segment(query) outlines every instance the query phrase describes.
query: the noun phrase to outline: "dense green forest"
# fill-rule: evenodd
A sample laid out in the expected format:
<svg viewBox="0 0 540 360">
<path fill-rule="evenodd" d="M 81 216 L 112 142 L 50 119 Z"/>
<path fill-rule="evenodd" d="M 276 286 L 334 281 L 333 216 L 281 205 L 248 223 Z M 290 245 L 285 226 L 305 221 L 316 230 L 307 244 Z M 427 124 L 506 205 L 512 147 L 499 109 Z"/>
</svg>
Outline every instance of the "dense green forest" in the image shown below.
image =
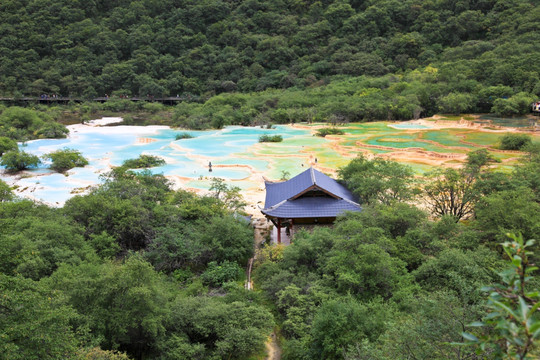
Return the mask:
<svg viewBox="0 0 540 360">
<path fill-rule="evenodd" d="M 253 253 L 253 231 L 246 222 L 236 218 L 227 204 L 233 204 L 236 191 L 221 183 L 216 184 L 216 190 L 209 196 L 201 198 L 184 191 L 172 192 L 165 177 L 144 172 L 136 174 L 121 169 L 110 174 L 104 184 L 87 195 L 74 197 L 61 209 L 50 208 L 27 200 L 14 199 L 5 183 L 0 181 L 0 349 L 3 359 L 124 359 L 120 354 L 108 351 L 119 350 L 136 359 L 246 359 L 262 350 L 264 341 L 273 328 L 274 322 L 271 312 L 263 306 L 260 294 L 245 291 L 242 280 L 245 266 Z"/>
<path fill-rule="evenodd" d="M 207 0 L 121 1 L 5 0 L 0 5 L 0 94 L 7 96 L 53 94 L 89 98 L 106 95 L 174 96 L 201 101 L 220 93 L 239 92 L 246 93 L 271 89 L 312 90 L 307 97 L 326 85 L 336 82 L 344 88 L 339 95 L 349 98 L 348 102 L 375 105 L 374 115 L 355 110 L 347 119 L 406 119 L 438 112 L 495 112 L 503 114 L 518 114 L 528 111 L 530 102 L 540 95 L 540 52 L 538 48 L 540 7 L 535 1 L 521 0 L 405 0 L 341 0 L 333 1 L 271 0 L 257 1 Z"/>
<path fill-rule="evenodd" d="M 540 239 L 540 148 L 529 143 L 526 159 L 510 173 L 494 172 L 488 168 L 493 160 L 485 149 L 470 153 L 465 168 L 440 170 L 420 183 L 407 166 L 381 159 L 368 160 L 360 156 L 339 171 L 339 176 L 363 202 L 363 212 L 341 215 L 333 228 L 322 227 L 311 232 L 299 231 L 290 246 L 264 244 L 257 248 L 254 269 L 254 292 L 243 289 L 244 269 L 254 251 L 253 230 L 237 212 L 244 206 L 238 190 L 216 178 L 207 196 L 201 197 L 185 191 L 172 191 L 164 176 L 127 170 L 128 164 L 106 175 L 105 182 L 87 195 L 72 197 L 63 208 L 52 208 L 14 197 L 6 183 L 0 182 L 0 350 L 5 359 L 262 359 L 266 340 L 274 328 L 283 349 L 283 359 L 465 359 L 538 359 L 539 318 L 536 303 L 540 306 L 539 279 L 535 265 L 540 258 L 540 244 L 520 240 Z"/>
<path fill-rule="evenodd" d="M 438 169 L 419 180 L 409 167 L 385 160 L 358 158 L 338 171 L 339 178 L 361 200 L 362 212 L 340 216 L 333 227 L 298 232 L 289 247 L 265 243 L 254 248 L 254 230 L 241 215 L 243 203 L 239 190 L 215 179 L 207 196 L 173 190 L 164 176 L 140 170 L 161 160 L 148 157 L 133 158 L 103 177 L 103 184 L 67 201 L 63 208 L 54 208 L 16 197 L 9 186 L 0 179 L 0 358 L 14 360 L 79 359 L 121 360 L 136 359 L 263 359 L 269 334 L 276 333 L 283 360 L 334 359 L 358 360 L 431 359 L 540 359 L 540 280 L 535 266 L 540 260 L 540 148 L 526 136 L 513 135 L 503 138 L 502 148 L 526 151 L 520 165 L 500 173 L 489 167 L 495 161 L 485 149 L 470 153 L 462 169 Z M 18 150 L 17 143 L 40 138 L 63 138 L 68 132 L 64 124 L 87 121 L 97 115 L 122 113 L 125 124 L 161 124 L 198 129 L 236 124 L 253 125 L 299 122 L 339 123 L 378 120 L 405 120 L 439 113 L 490 112 L 504 116 L 526 114 L 540 95 L 540 6 L 537 0 L 117 0 L 1 0 L 0 5 L 0 97 L 67 96 L 87 101 L 60 106 L 33 105 L 26 107 L 0 105 L 0 164 L 15 171 L 40 160 Z M 59 172 L 85 161 L 75 149 L 46 154 Z M 128 96 L 154 97 L 177 96 L 183 101 L 171 108 L 158 103 L 128 101 Z M 254 255 L 254 291 L 244 289 L 246 265 Z M 111 99 L 103 104 L 89 101 L 105 94 Z M 319 136 L 336 130 L 327 127 Z"/>
</svg>

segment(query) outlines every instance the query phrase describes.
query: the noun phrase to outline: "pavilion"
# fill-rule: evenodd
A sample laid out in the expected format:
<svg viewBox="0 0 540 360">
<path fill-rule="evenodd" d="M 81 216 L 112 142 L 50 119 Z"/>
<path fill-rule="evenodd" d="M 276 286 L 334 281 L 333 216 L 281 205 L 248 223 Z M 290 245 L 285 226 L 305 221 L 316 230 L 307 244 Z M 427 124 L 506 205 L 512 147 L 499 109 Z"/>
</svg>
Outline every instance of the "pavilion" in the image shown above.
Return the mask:
<svg viewBox="0 0 540 360">
<path fill-rule="evenodd" d="M 292 231 L 293 225 L 305 225 L 332 224 L 337 216 L 347 211 L 361 211 L 361 207 L 354 196 L 347 188 L 331 178 L 313 168 L 309 169 L 285 182 L 265 182 L 266 192 L 265 207 L 260 211 L 277 227 L 277 242 L 281 244 L 281 228 L 286 227 L 288 232 Z"/>
</svg>

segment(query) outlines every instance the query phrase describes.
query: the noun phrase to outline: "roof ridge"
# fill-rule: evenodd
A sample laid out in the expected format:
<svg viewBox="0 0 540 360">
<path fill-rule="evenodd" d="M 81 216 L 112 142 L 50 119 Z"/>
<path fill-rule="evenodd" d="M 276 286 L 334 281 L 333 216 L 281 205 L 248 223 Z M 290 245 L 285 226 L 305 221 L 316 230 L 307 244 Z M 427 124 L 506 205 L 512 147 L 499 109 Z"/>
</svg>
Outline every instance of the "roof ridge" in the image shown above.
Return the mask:
<svg viewBox="0 0 540 360">
<path fill-rule="evenodd" d="M 340 197 L 340 199 L 352 204 L 360 207 L 362 206 L 360 204 L 348 199 Z"/>
<path fill-rule="evenodd" d="M 288 201 L 288 199 L 286 199 L 266 209 L 262 209 L 267 211 L 274 210 L 280 206 L 284 203 Z"/>
<path fill-rule="evenodd" d="M 310 172 L 312 183 L 315 185 L 317 185 L 315 176 L 313 167 L 310 167 Z"/>
</svg>

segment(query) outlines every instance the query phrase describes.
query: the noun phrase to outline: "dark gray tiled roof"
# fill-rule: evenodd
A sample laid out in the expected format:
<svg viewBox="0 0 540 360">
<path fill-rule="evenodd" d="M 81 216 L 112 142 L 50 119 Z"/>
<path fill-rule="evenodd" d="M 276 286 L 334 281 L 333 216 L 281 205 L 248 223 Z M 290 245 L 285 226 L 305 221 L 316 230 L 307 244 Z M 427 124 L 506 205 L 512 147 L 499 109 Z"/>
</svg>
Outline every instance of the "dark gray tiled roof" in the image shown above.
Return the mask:
<svg viewBox="0 0 540 360">
<path fill-rule="evenodd" d="M 316 181 L 317 185 L 331 193 L 343 199 L 344 199 L 356 202 L 356 198 L 353 195 L 347 188 L 328 176 L 314 169 L 312 169 L 315 176 Z"/>
<path fill-rule="evenodd" d="M 311 168 L 285 182 L 274 183 L 266 182 L 266 193 L 265 208 L 261 211 L 269 216 L 291 218 L 326 217 L 334 217 L 344 211 L 360 211 L 361 207 L 356 203 L 356 199 L 349 190 L 335 180 L 320 172 Z M 327 192 L 336 196 L 338 198 L 328 197 L 302 197 L 295 199 L 290 199 L 303 192 L 312 186 L 316 186 Z"/>
<path fill-rule="evenodd" d="M 286 200 L 281 204 L 272 208 L 262 210 L 263 213 L 270 216 L 280 218 L 301 218 L 324 217 L 335 217 L 346 211 L 360 211 L 361 207 L 357 204 L 344 200 L 327 197 L 306 197 L 293 200 Z"/>
<path fill-rule="evenodd" d="M 310 187 L 316 185 L 325 190 L 341 198 L 353 201 L 357 201 L 349 190 L 335 180 L 320 172 L 312 168 L 311 168 L 286 181 L 276 183 L 266 182 L 266 191 L 265 208 L 269 208 L 282 201 L 290 198 L 304 191 Z"/>
<path fill-rule="evenodd" d="M 276 183 L 266 182 L 266 191 L 265 208 L 271 207 L 302 192 L 314 184 L 311 178 L 310 168 L 302 173 L 286 181 Z"/>
</svg>

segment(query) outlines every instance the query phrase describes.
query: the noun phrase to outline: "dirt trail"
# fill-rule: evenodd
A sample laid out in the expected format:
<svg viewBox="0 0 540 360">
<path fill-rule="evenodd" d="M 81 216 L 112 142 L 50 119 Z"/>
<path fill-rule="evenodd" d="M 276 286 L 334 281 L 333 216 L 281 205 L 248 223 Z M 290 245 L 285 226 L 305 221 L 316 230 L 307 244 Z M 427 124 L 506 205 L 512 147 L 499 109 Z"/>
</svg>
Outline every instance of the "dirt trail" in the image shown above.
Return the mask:
<svg viewBox="0 0 540 360">
<path fill-rule="evenodd" d="M 262 217 L 258 217 L 251 220 L 254 227 L 254 242 L 255 254 L 260 245 L 264 242 L 266 237 L 268 233 L 268 225 L 266 219 Z M 267 355 L 265 360 L 280 360 L 282 351 L 277 341 L 277 336 L 274 330 L 267 340 L 265 344 L 267 351 Z M 247 276 L 245 287 L 248 290 L 253 290 L 253 286 L 251 278 L 251 272 L 253 263 L 256 255 L 249 260 L 248 266 L 246 270 Z"/>
<path fill-rule="evenodd" d="M 266 343 L 266 347 L 268 352 L 268 354 L 265 360 L 280 360 L 281 358 L 281 349 L 277 343 L 277 337 L 274 331 Z"/>
</svg>

